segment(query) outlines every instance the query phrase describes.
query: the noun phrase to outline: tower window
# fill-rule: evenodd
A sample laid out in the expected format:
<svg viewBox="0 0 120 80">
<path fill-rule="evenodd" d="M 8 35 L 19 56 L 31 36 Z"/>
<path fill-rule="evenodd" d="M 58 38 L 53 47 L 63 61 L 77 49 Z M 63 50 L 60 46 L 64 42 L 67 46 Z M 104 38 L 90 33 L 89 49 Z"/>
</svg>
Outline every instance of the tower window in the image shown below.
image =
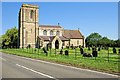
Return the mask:
<svg viewBox="0 0 120 80">
<path fill-rule="evenodd" d="M 77 44 L 79 44 L 79 40 L 77 40 Z"/>
<path fill-rule="evenodd" d="M 47 35 L 47 31 L 45 29 L 43 32 L 43 35 Z"/>
<path fill-rule="evenodd" d="M 53 35 L 53 31 L 51 29 L 50 34 L 51 35 Z"/>
<path fill-rule="evenodd" d="M 33 10 L 31 10 L 30 13 L 30 18 L 33 18 Z"/>
<path fill-rule="evenodd" d="M 32 30 L 31 28 L 31 32 L 32 34 Z"/>
<path fill-rule="evenodd" d="M 57 31 L 56 34 L 58 37 L 60 35 L 60 31 Z"/>
</svg>

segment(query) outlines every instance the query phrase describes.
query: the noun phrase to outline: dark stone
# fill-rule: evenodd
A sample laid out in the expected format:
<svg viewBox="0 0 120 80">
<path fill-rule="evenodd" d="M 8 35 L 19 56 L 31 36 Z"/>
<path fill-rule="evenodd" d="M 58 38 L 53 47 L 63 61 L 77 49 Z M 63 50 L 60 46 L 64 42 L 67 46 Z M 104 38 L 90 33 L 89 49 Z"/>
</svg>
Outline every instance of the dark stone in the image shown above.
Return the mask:
<svg viewBox="0 0 120 80">
<path fill-rule="evenodd" d="M 116 50 L 115 46 L 114 48 L 113 46 L 113 53 L 117 53 Z"/>
<path fill-rule="evenodd" d="M 89 52 L 90 51 L 90 47 L 88 47 Z"/>
<path fill-rule="evenodd" d="M 81 55 L 82 54 L 84 53 L 83 48 L 80 48 Z"/>
<path fill-rule="evenodd" d="M 99 46 L 98 49 L 99 52 L 101 50 Z"/>
<path fill-rule="evenodd" d="M 65 55 L 69 56 L 67 55 L 69 55 L 68 50 L 65 50 Z"/>
<path fill-rule="evenodd" d="M 87 57 L 87 53 L 83 53 L 83 57 Z"/>
<path fill-rule="evenodd" d="M 60 51 L 60 54 L 63 54 L 62 48 Z"/>
<path fill-rule="evenodd" d="M 87 57 L 92 57 L 92 55 L 90 54 L 88 54 Z"/>
<path fill-rule="evenodd" d="M 46 50 L 45 49 L 44 47 L 43 49 L 44 53 L 48 54 Z"/>
<path fill-rule="evenodd" d="M 92 51 L 92 55 L 93 57 L 97 57 L 98 55 L 97 51 Z"/>
<path fill-rule="evenodd" d="M 34 51 L 36 52 L 36 48 Z"/>
<path fill-rule="evenodd" d="M 83 57 L 92 57 L 92 55 L 88 53 L 87 55 L 87 53 L 83 53 Z"/>
<path fill-rule="evenodd" d="M 118 49 L 118 53 L 120 53 L 120 49 Z"/>
</svg>

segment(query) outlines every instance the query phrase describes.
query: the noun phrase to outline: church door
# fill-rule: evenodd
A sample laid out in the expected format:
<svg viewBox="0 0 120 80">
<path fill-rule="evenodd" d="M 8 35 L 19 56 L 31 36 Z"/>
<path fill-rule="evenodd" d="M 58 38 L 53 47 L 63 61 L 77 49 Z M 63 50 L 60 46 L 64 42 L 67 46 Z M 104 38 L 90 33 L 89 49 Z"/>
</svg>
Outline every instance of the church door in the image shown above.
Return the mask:
<svg viewBox="0 0 120 80">
<path fill-rule="evenodd" d="M 57 39 L 55 42 L 55 48 L 58 49 L 59 49 L 59 41 Z"/>
</svg>

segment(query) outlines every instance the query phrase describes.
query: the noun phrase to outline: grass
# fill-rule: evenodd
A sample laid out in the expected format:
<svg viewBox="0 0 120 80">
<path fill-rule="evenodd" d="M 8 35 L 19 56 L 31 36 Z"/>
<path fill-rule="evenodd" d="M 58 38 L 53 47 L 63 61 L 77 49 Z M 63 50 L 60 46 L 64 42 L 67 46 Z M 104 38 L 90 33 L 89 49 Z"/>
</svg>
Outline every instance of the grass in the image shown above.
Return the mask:
<svg viewBox="0 0 120 80">
<path fill-rule="evenodd" d="M 50 49 L 48 52 L 48 56 L 46 56 L 46 54 L 40 49 L 3 49 L 2 52 L 16 55 L 21 56 L 32 58 L 44 60 L 52 62 L 56 62 L 62 64 L 69 65 L 81 68 L 85 68 L 94 70 L 106 72 L 110 73 L 117 74 L 119 73 L 119 69 L 118 65 L 120 61 L 120 59 L 119 61 L 120 57 L 118 55 L 120 54 L 116 54 L 112 53 L 112 48 L 109 49 L 109 62 L 108 59 L 108 51 L 106 50 L 102 50 L 98 52 L 98 56 L 97 58 L 91 57 L 90 58 L 86 57 L 82 57 L 82 55 L 80 53 L 79 48 L 76 49 L 76 53 L 75 55 L 75 50 L 73 49 L 69 49 L 69 56 L 61 55 L 59 54 L 60 50 L 57 50 L 55 55 L 55 51 L 53 48 L 50 52 Z M 84 48 L 84 51 L 88 53 L 90 53 L 93 51 L 88 51 L 87 48 Z M 67 49 L 63 49 L 64 52 Z"/>
</svg>

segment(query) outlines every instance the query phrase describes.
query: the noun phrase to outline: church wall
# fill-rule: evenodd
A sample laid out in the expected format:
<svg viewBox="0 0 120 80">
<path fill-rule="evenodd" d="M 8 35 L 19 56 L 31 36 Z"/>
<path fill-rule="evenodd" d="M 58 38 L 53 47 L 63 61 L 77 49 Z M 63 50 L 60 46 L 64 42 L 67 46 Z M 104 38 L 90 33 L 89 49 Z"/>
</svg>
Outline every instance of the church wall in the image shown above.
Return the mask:
<svg viewBox="0 0 120 80">
<path fill-rule="evenodd" d="M 70 39 L 70 45 L 72 46 L 73 43 L 73 46 L 79 46 L 79 45 L 83 46 L 83 39 Z"/>
</svg>

